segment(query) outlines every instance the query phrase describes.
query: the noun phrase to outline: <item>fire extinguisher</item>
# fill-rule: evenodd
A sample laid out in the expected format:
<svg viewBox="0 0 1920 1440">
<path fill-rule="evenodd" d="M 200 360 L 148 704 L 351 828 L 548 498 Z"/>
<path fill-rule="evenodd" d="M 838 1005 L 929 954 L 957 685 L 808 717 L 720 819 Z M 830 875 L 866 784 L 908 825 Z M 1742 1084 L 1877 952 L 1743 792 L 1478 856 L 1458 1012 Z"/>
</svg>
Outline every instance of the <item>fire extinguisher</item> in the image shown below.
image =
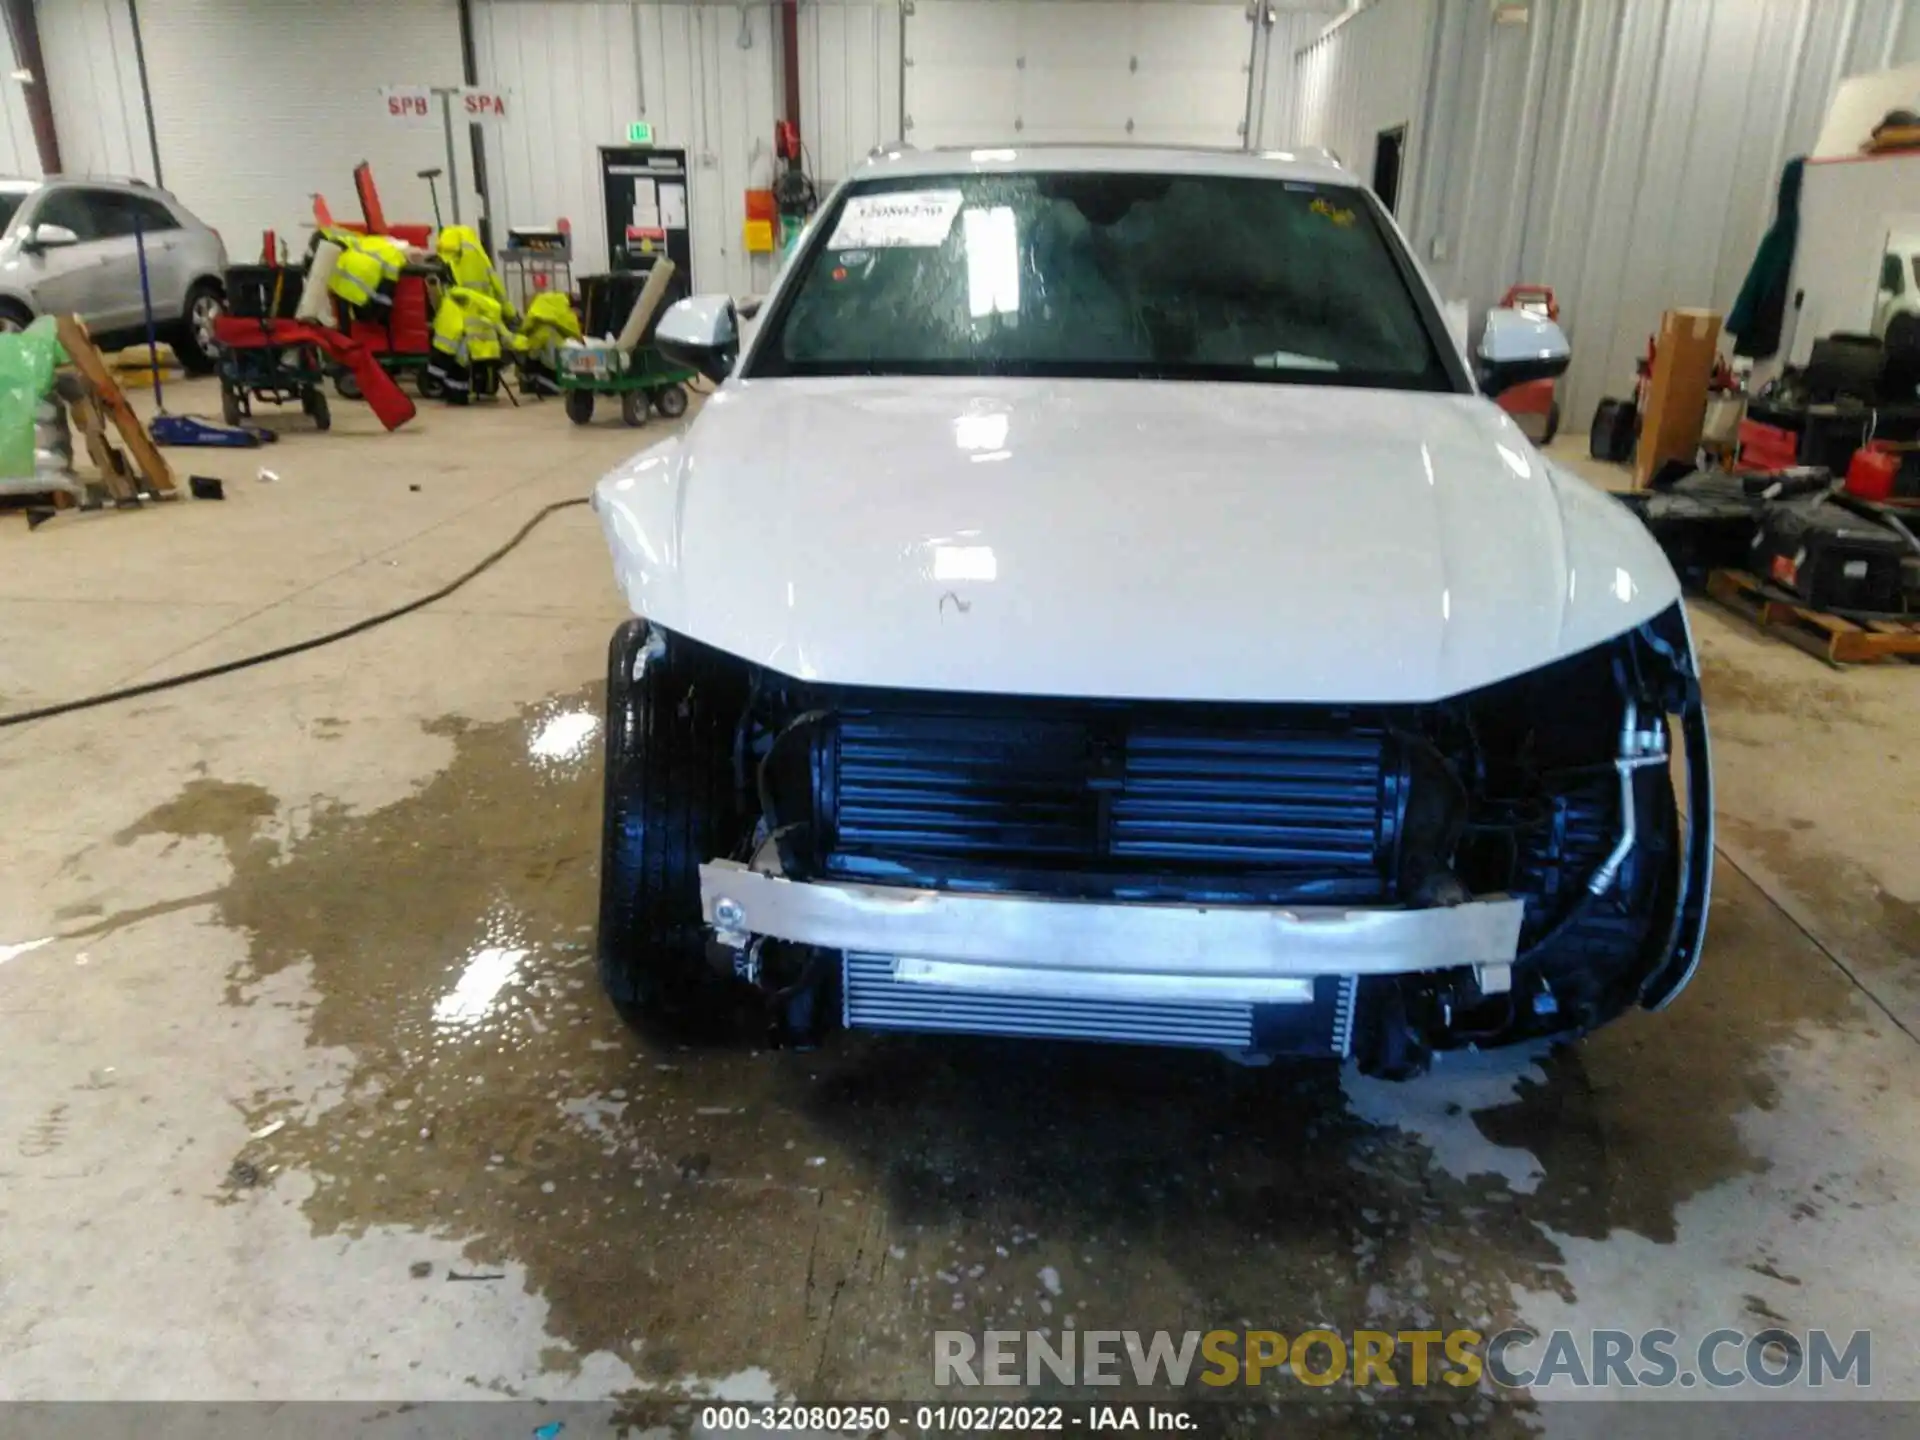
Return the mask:
<svg viewBox="0 0 1920 1440">
<path fill-rule="evenodd" d="M 774 142 L 776 161 L 773 196 L 779 219 L 779 249 L 784 255 L 798 236 L 818 204 L 815 186 L 805 170 L 803 160 L 804 151 L 797 124 L 783 119 L 776 121 Z"/>
</svg>

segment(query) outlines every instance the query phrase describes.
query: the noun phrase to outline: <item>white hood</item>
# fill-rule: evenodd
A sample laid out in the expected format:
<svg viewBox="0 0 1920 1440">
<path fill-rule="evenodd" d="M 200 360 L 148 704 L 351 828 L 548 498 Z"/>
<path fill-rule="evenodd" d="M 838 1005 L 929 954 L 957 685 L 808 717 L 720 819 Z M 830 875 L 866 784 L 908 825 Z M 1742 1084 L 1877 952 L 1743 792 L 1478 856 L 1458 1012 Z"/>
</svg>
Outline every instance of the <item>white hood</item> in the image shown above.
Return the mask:
<svg viewBox="0 0 1920 1440">
<path fill-rule="evenodd" d="M 1283 385 L 968 379 L 783 379 L 728 382 L 683 437 L 646 450 L 601 480 L 596 496 L 622 587 L 636 613 L 723 650 L 803 679 L 886 687 L 1106 697 L 1314 702 L 1423 702 L 1466 691 L 1585 649 L 1660 613 L 1680 595 L 1673 571 L 1637 519 L 1584 481 L 1549 466 L 1502 411 L 1481 397 Z"/>
</svg>

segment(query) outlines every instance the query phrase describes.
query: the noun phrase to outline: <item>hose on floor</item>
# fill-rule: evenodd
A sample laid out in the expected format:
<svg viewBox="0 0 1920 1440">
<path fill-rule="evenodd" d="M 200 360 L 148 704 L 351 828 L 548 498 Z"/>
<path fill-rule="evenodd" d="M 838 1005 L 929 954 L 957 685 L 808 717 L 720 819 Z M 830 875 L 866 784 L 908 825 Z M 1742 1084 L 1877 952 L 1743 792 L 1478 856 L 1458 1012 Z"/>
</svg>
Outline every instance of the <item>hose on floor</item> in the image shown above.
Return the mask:
<svg viewBox="0 0 1920 1440">
<path fill-rule="evenodd" d="M 590 503 L 586 496 L 549 503 L 533 514 L 508 540 L 446 584 L 397 607 L 313 637 L 215 665 L 56 704 L 0 716 L 0 729 L 154 694 L 300 654 L 369 631 L 452 595 L 516 549 L 538 525 L 557 511 Z"/>
</svg>

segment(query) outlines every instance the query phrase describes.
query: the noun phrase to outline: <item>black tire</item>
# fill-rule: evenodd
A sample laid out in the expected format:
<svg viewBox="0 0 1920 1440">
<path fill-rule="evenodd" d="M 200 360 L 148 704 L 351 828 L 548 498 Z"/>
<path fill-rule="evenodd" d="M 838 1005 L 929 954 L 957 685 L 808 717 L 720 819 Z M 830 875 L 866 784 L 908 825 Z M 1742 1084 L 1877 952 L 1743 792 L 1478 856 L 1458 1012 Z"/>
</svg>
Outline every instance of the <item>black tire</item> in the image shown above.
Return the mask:
<svg viewBox="0 0 1920 1440">
<path fill-rule="evenodd" d="M 316 386 L 303 391 L 302 403 L 303 409 L 313 420 L 318 431 L 327 432 L 331 426 L 330 408 L 325 393 Z"/>
<path fill-rule="evenodd" d="M 210 281 L 202 281 L 195 284 L 188 293 L 178 333 L 173 342 L 173 348 L 184 370 L 192 376 L 212 374 L 219 362 L 219 347 L 212 334 L 212 322 L 224 306 L 224 296 L 219 286 Z"/>
<path fill-rule="evenodd" d="M 636 427 L 643 426 L 647 421 L 649 410 L 649 401 L 646 391 L 639 389 L 632 389 L 621 393 L 621 413 L 623 421 L 629 426 Z"/>
<path fill-rule="evenodd" d="M 679 418 L 684 415 L 688 407 L 688 396 L 684 387 L 677 384 L 661 388 L 652 395 L 652 402 L 655 408 L 662 417 L 670 420 Z"/>
<path fill-rule="evenodd" d="M 221 387 L 222 416 L 228 427 L 241 425 L 244 412 L 241 395 L 238 390 L 231 382 L 223 381 Z"/>
<path fill-rule="evenodd" d="M 336 392 L 340 397 L 352 401 L 360 401 L 364 396 L 358 380 L 351 370 L 342 369 L 334 373 L 333 379 Z"/>
<path fill-rule="evenodd" d="M 567 416 L 574 424 L 584 426 L 590 423 L 593 417 L 595 405 L 594 391 L 582 389 L 571 389 L 566 392 L 565 409 Z"/>
<path fill-rule="evenodd" d="M 446 393 L 446 386 L 441 377 L 428 368 L 422 368 L 416 372 L 416 389 L 421 398 L 430 400 L 442 398 Z"/>
<path fill-rule="evenodd" d="M 0 333 L 13 333 L 26 329 L 32 322 L 34 318 L 32 314 L 25 306 L 11 300 L 0 300 Z"/>
<path fill-rule="evenodd" d="M 737 675 L 702 648 L 669 638 L 666 648 L 647 657 L 639 679 L 632 678 L 652 632 L 637 618 L 618 627 L 609 644 L 604 766 L 604 798 L 597 956 L 601 985 L 628 1023 L 683 1039 L 721 1040 L 734 1030 L 739 1011 L 754 992 L 708 964 L 697 867 L 710 857 L 730 851 L 743 822 L 737 816 L 732 755 L 734 729 L 746 692 Z"/>
</svg>

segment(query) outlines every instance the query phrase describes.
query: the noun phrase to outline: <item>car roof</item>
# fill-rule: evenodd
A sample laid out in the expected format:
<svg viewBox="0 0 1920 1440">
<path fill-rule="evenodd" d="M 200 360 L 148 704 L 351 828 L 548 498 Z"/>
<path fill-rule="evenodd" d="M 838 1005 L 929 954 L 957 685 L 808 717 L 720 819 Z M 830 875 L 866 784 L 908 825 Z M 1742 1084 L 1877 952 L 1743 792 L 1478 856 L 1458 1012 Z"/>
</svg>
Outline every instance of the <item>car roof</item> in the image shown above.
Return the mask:
<svg viewBox="0 0 1920 1440">
<path fill-rule="evenodd" d="M 102 174 L 56 174 L 45 177 L 45 184 L 82 184 L 106 188 L 120 188 L 158 194 L 165 193 L 152 184 L 137 176 Z"/>
<path fill-rule="evenodd" d="M 906 145 L 877 148 L 849 178 L 860 179 L 1002 172 L 1088 172 L 1213 175 L 1355 185 L 1358 179 L 1337 164 L 1328 150 L 1308 146 L 1296 150 L 1250 151 L 1193 147 L 1044 145 L 949 147 L 921 150 Z"/>
<path fill-rule="evenodd" d="M 97 174 L 70 174 L 58 173 L 42 177 L 0 176 L 0 193 L 28 193 L 47 186 L 84 185 L 110 189 L 122 189 L 171 198 L 170 193 L 137 176 Z"/>
</svg>

